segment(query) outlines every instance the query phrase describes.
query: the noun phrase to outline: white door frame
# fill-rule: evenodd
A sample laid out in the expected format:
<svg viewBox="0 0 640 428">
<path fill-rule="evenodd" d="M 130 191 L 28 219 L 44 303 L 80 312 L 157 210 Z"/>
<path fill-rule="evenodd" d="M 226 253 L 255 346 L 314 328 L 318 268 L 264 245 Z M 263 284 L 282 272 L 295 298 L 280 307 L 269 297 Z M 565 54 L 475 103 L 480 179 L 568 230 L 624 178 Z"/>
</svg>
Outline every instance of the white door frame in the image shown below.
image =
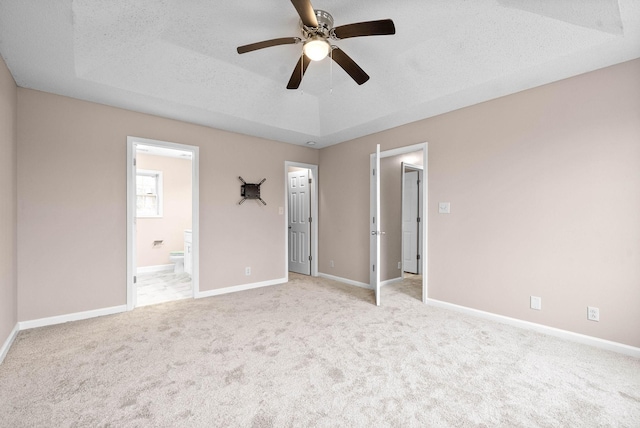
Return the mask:
<svg viewBox="0 0 640 428">
<path fill-rule="evenodd" d="M 369 219 L 371 235 L 370 236 L 370 285 L 374 292 L 376 306 L 381 305 L 381 284 L 380 265 L 381 259 L 380 255 L 381 247 L 380 236 L 386 233 L 381 230 L 380 219 L 381 206 L 380 205 L 380 144 L 376 144 L 376 153 L 370 155 L 370 215 Z"/>
<path fill-rule="evenodd" d="M 428 142 L 382 151 L 380 153 L 379 159 L 418 151 L 422 151 L 423 157 L 423 183 L 421 196 L 423 202 L 421 206 L 420 214 L 421 220 L 424 224 L 421 231 L 422 247 L 423 251 L 421 257 L 420 269 L 422 273 L 422 299 L 423 303 L 427 303 L 428 289 Z M 372 194 L 375 179 L 374 177 L 370 177 L 372 190 Z M 376 153 L 370 155 L 371 162 L 375 161 Z M 370 287 L 375 287 L 375 284 L 371 281 Z M 373 240 L 371 240 L 370 245 L 373 245 Z M 373 248 L 369 252 L 373 254 Z M 377 204 L 379 209 L 379 198 Z"/>
<path fill-rule="evenodd" d="M 136 305 L 136 285 L 133 280 L 136 275 L 136 254 L 134 230 L 134 223 L 136 219 L 136 183 L 134 159 L 136 158 L 136 144 L 140 144 L 191 152 L 192 156 L 192 270 L 192 292 L 194 297 L 199 296 L 199 147 L 150 139 L 128 136 L 127 141 L 127 242 L 127 310 L 133 310 Z"/>
<path fill-rule="evenodd" d="M 311 215 L 312 219 L 311 226 L 311 247 L 310 252 L 311 258 L 311 276 L 318 277 L 318 192 L 319 184 L 318 165 L 309 164 L 291 161 L 285 161 L 284 168 L 284 196 L 285 206 L 283 207 L 284 221 L 283 225 L 285 240 L 285 277 L 288 281 L 289 276 L 288 263 L 289 258 L 288 231 L 288 172 L 290 167 L 305 168 L 311 170 L 312 180 L 310 188 L 311 210 Z"/>
</svg>

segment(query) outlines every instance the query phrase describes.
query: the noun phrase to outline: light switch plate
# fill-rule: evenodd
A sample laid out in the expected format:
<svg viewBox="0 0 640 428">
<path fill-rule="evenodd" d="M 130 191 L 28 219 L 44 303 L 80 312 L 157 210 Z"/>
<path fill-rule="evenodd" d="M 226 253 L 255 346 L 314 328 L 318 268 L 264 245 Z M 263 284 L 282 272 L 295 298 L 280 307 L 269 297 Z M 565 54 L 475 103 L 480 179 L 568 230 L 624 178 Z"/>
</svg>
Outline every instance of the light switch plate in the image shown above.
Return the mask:
<svg viewBox="0 0 640 428">
<path fill-rule="evenodd" d="M 541 297 L 534 296 L 530 296 L 530 305 L 531 309 L 537 310 L 541 310 Z"/>
<path fill-rule="evenodd" d="M 440 202 L 438 207 L 440 215 L 441 214 L 449 214 L 450 212 L 450 203 L 448 202 Z"/>
</svg>

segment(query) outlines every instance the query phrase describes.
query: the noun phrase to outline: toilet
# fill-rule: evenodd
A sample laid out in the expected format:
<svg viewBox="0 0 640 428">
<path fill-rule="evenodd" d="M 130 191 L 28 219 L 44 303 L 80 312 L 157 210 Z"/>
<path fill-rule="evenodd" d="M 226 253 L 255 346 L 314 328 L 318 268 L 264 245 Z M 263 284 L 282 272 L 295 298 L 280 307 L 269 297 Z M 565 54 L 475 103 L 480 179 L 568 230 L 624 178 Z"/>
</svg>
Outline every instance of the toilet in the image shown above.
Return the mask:
<svg viewBox="0 0 640 428">
<path fill-rule="evenodd" d="M 170 261 L 175 264 L 174 265 L 174 273 L 180 273 L 184 272 L 184 251 L 171 251 L 169 257 Z"/>
</svg>

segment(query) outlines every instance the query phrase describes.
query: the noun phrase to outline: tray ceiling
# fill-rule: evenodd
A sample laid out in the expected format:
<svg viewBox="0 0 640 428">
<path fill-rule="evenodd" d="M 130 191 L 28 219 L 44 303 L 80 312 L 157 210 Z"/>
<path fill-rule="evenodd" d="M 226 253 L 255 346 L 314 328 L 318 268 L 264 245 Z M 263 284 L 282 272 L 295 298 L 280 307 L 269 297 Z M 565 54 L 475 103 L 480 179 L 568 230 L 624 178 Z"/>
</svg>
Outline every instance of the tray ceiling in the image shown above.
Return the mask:
<svg viewBox="0 0 640 428">
<path fill-rule="evenodd" d="M 337 25 L 388 18 L 395 22 L 397 35 L 353 38 L 335 42 L 372 77 L 360 87 L 343 70 L 328 59 L 311 64 L 298 91 L 285 88 L 301 50 L 301 45 L 282 45 L 238 56 L 236 46 L 274 38 L 300 36 L 297 13 L 289 0 L 231 2 L 167 0 L 50 0 L 0 0 L 0 52 L 19 86 L 295 144 L 313 141 L 320 148 L 632 59 L 640 57 L 640 0 L 525 0 L 427 1 L 313 0 L 313 7 L 331 12 Z"/>
</svg>

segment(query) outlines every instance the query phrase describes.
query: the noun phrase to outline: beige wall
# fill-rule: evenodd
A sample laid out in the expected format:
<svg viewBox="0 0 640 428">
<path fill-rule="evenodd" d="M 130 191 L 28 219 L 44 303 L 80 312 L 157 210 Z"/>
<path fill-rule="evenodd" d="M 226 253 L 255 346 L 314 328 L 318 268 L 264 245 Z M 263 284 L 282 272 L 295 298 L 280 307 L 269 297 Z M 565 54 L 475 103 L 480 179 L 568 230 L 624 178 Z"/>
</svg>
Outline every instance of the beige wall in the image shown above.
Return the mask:
<svg viewBox="0 0 640 428">
<path fill-rule="evenodd" d="M 161 171 L 163 175 L 163 216 L 159 218 L 146 218 L 142 217 L 137 219 L 137 267 L 164 265 L 171 263 L 169 256 L 170 251 L 182 251 L 184 247 L 184 230 L 192 228 L 192 198 L 191 194 L 192 184 L 191 160 L 137 153 L 137 169 Z M 161 239 L 164 244 L 154 247 L 153 242 Z"/>
<path fill-rule="evenodd" d="M 278 215 L 278 206 L 284 206 L 284 160 L 321 164 L 319 271 L 361 282 L 368 282 L 369 155 L 380 142 L 383 150 L 429 141 L 429 297 L 474 308 L 640 347 L 640 313 L 634 305 L 640 300 L 640 84 L 640 60 L 636 60 L 317 151 L 99 105 L 26 89 L 17 89 L 17 129 L 15 104 L 16 88 L 5 67 L 0 66 L 0 168 L 2 200 L 15 200 L 15 162 L 9 161 L 14 155 L 17 131 L 18 259 L 15 271 L 15 204 L 2 205 L 2 256 L 0 339 L 15 325 L 17 276 L 17 320 L 28 320 L 119 305 L 126 302 L 126 137 L 130 135 L 199 146 L 200 154 L 201 291 L 281 278 L 286 270 L 284 216 Z M 238 174 L 250 181 L 268 178 L 262 188 L 267 207 L 247 202 L 240 207 Z M 601 322 L 586 321 L 586 305 L 600 307 Z M 437 201 L 451 201 L 451 215 L 437 215 Z M 529 310 L 529 295 L 542 296 L 542 311 Z M 252 277 L 244 277 L 244 266 L 252 266 Z"/>
<path fill-rule="evenodd" d="M 318 164 L 318 150 L 208 128 L 26 89 L 18 88 L 18 242 L 18 317 L 20 321 L 122 305 L 126 304 L 126 140 L 128 135 L 196 146 L 200 147 L 200 291 L 283 278 L 286 272 L 284 215 L 278 215 L 278 207 L 284 207 L 285 188 L 284 165 L 285 160 Z M 240 191 L 239 174 L 250 182 L 268 178 L 262 186 L 262 195 L 267 207 L 251 200 L 239 207 Z M 244 266 L 252 266 L 252 276 L 244 276 Z"/>
<path fill-rule="evenodd" d="M 0 57 L 0 347 L 3 345 L 17 323 L 17 299 L 16 236 L 17 226 L 16 217 L 17 203 L 16 172 L 17 134 L 16 130 L 17 106 L 17 88 L 14 80 L 6 66 L 4 60 Z"/>
<path fill-rule="evenodd" d="M 319 220 L 321 229 L 319 271 L 361 282 L 369 281 L 368 263 L 369 157 L 379 142 L 383 150 L 427 141 L 429 145 L 428 186 L 429 279 L 428 292 L 431 298 L 640 347 L 640 239 L 640 61 L 639 59 L 320 150 L 322 185 Z M 600 323 L 586 320 L 587 305 L 600 307 Z M 529 295 L 542 296 L 542 311 L 529 310 Z M 437 214 L 438 201 L 451 202 L 451 215 Z M 336 260 L 335 268 L 329 268 L 328 260 Z M 348 183 L 350 192 L 343 190 Z"/>
</svg>

